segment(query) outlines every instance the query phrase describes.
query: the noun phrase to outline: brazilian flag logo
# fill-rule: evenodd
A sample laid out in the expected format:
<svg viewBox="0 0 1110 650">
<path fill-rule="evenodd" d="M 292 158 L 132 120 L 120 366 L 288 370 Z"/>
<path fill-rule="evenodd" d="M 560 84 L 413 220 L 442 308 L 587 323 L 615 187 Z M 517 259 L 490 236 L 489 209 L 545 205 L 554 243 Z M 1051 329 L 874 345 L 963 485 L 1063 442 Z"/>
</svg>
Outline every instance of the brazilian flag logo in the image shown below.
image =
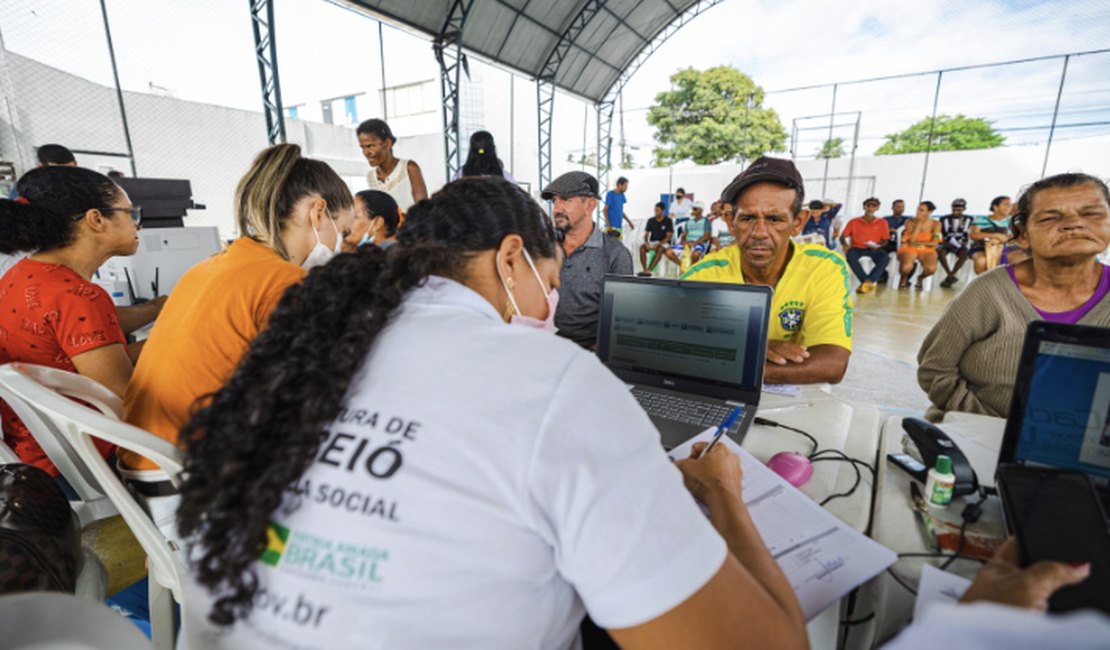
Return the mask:
<svg viewBox="0 0 1110 650">
<path fill-rule="evenodd" d="M 260 557 L 261 562 L 271 566 L 277 566 L 285 550 L 290 531 L 288 528 L 282 526 L 271 522 L 267 527 L 266 535 L 267 539 L 267 544 Z"/>
</svg>

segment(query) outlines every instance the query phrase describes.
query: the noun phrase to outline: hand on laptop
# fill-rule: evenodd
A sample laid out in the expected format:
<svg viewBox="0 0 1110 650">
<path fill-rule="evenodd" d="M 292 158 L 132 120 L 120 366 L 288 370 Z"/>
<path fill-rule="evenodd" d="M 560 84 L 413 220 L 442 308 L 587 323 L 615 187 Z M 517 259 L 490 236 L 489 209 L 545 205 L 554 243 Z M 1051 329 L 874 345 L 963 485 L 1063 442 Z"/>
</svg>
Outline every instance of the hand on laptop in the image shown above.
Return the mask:
<svg viewBox="0 0 1110 650">
<path fill-rule="evenodd" d="M 984 565 L 969 588 L 960 599 L 961 604 L 984 601 L 1031 609 L 1046 610 L 1048 598 L 1060 588 L 1081 582 L 1090 575 L 1090 564 L 1074 566 L 1062 562 L 1044 561 L 1038 562 L 1024 569 L 1020 568 L 1019 550 L 1015 537 L 1010 537 L 999 549 L 995 556 Z"/>
<path fill-rule="evenodd" d="M 769 340 L 766 358 L 768 363 L 772 363 L 778 365 L 786 365 L 789 363 L 801 363 L 808 359 L 810 355 L 806 347 L 801 345 L 785 341 L 773 340 Z"/>
<path fill-rule="evenodd" d="M 708 443 L 700 442 L 694 445 L 689 458 L 676 461 L 676 465 L 682 474 L 686 487 L 696 499 L 704 503 L 710 503 L 712 494 L 719 491 L 732 492 L 739 498 L 741 492 L 742 476 L 739 457 L 723 444 L 716 444 L 704 458 L 698 458 Z"/>
</svg>

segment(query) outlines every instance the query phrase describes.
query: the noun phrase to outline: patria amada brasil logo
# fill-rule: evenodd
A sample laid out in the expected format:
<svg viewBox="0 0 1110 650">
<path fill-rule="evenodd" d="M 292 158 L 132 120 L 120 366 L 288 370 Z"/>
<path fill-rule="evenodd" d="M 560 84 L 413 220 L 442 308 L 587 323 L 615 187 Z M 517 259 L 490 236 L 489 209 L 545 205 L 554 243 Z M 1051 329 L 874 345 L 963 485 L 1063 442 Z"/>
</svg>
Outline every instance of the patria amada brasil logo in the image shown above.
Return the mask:
<svg viewBox="0 0 1110 650">
<path fill-rule="evenodd" d="M 260 562 L 285 572 L 344 583 L 368 586 L 383 582 L 382 573 L 391 553 L 386 549 L 343 541 L 300 530 L 296 530 L 271 522 L 267 527 L 265 547 L 259 557 Z"/>
<path fill-rule="evenodd" d="M 289 538 L 290 529 L 274 523 L 270 523 L 267 528 L 266 534 L 267 538 L 267 545 L 260 557 L 260 561 L 270 566 L 276 567 L 279 563 L 285 551 L 286 545 Z"/>
</svg>

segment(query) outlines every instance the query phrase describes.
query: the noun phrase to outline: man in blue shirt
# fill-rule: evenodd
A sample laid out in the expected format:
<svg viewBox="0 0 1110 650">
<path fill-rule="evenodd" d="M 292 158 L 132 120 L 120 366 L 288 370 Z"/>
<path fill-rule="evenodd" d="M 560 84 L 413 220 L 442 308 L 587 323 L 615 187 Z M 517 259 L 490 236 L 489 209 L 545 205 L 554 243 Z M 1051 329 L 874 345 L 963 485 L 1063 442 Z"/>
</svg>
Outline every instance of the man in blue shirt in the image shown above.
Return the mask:
<svg viewBox="0 0 1110 650">
<path fill-rule="evenodd" d="M 888 252 L 891 256 L 897 256 L 898 241 L 896 233 L 910 217 L 904 214 L 905 208 L 905 202 L 901 199 L 897 199 L 891 203 L 892 214 L 883 218 L 888 225 L 891 234 L 891 238 L 884 247 L 884 250 Z M 889 280 L 889 272 L 885 269 L 878 281 L 878 284 L 886 284 Z"/>
<path fill-rule="evenodd" d="M 814 200 L 809 203 L 810 219 L 804 224 L 802 235 L 818 233 L 824 237 L 826 248 L 832 249 L 834 245 L 831 231 L 832 226 L 841 207 L 841 204 L 827 201 Z"/>
<path fill-rule="evenodd" d="M 622 237 L 624 221 L 623 215 L 624 207 L 627 200 L 626 193 L 629 182 L 627 178 L 621 177 L 617 179 L 615 188 L 607 193 L 602 213 L 606 223 L 606 234 L 620 240 Z M 627 221 L 629 229 L 636 229 L 631 220 Z"/>
</svg>

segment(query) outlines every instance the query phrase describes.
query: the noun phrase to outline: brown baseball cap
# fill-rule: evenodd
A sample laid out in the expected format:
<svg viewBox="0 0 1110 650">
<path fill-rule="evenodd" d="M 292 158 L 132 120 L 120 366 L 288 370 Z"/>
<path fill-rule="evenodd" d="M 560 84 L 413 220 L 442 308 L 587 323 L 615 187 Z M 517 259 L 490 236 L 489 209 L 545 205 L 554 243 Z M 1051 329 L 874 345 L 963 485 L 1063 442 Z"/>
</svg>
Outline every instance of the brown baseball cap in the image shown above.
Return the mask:
<svg viewBox="0 0 1110 650">
<path fill-rule="evenodd" d="M 736 198 L 743 189 L 755 183 L 768 181 L 781 184 L 796 190 L 800 196 L 804 195 L 804 184 L 800 174 L 792 160 L 762 156 L 754 161 L 725 188 L 721 195 L 721 200 L 733 204 Z"/>
</svg>

